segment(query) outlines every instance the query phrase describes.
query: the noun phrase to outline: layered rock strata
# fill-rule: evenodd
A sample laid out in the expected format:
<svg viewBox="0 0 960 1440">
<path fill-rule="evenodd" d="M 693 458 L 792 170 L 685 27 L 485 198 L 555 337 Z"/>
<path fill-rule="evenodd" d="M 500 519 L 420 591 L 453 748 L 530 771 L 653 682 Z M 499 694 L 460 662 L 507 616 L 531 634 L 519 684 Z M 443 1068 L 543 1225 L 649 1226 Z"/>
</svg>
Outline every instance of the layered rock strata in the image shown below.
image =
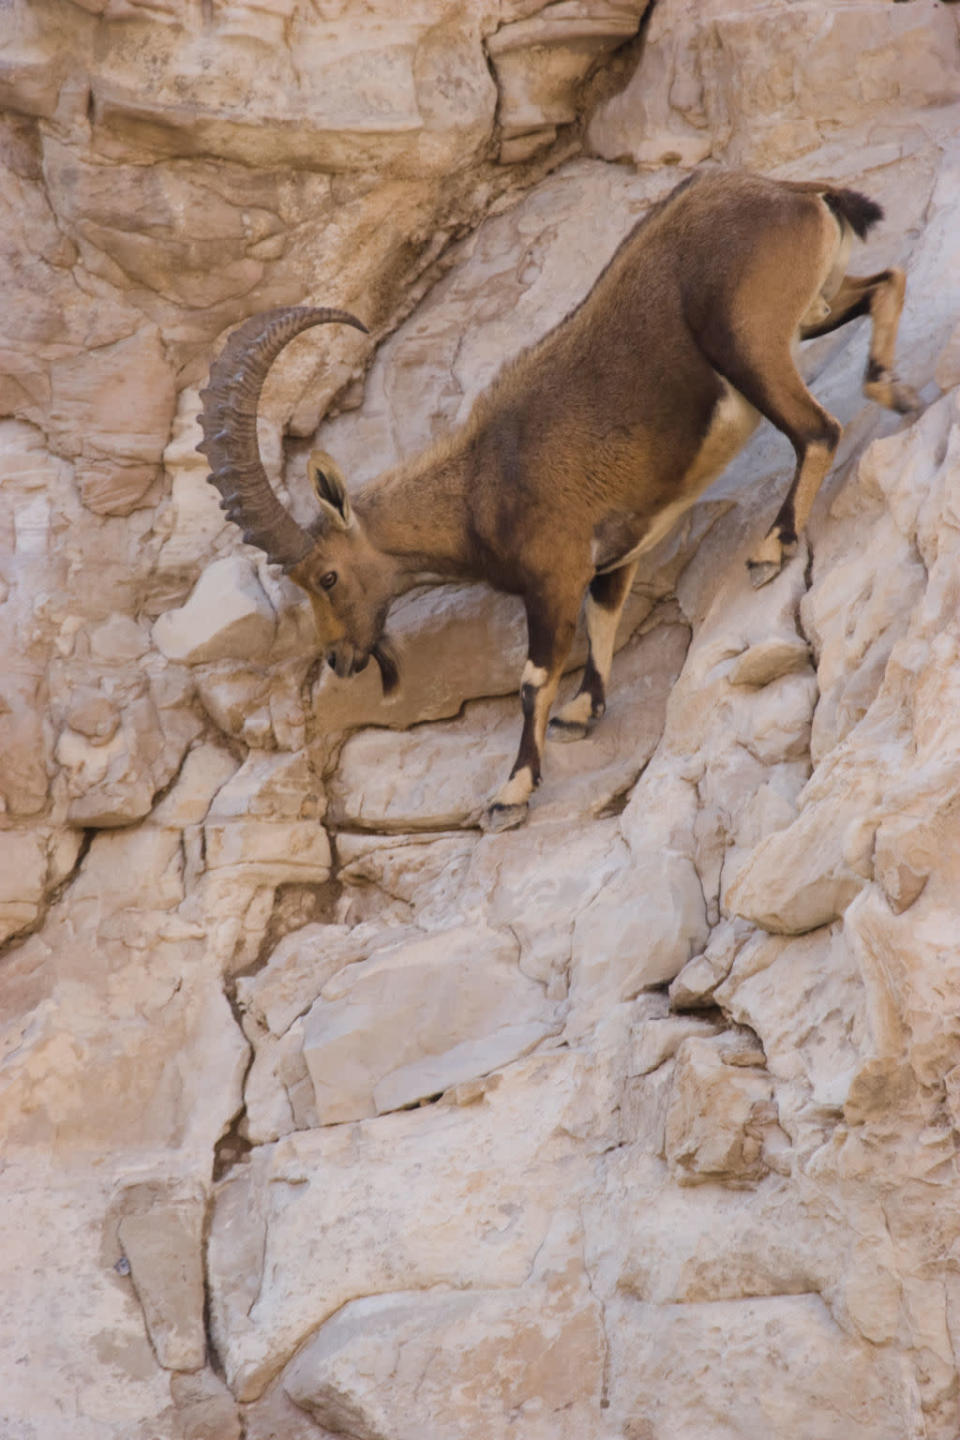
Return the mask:
<svg viewBox="0 0 960 1440">
<path fill-rule="evenodd" d="M 405 7 L 327 0 L 312 6 L 45 0 L 12 8 L 0 79 L 3 318 L 0 439 L 0 1175 L 7 1239 L 0 1249 L 0 1434 L 21 1440 L 424 1440 L 733 1440 L 955 1440 L 957 1429 L 960 1065 L 960 681 L 960 47 L 956 12 L 931 0 L 722 4 L 428 0 Z M 265 395 L 261 437 L 268 471 L 296 509 L 312 434 L 360 482 L 461 419 L 502 362 L 576 306 L 627 230 L 692 164 L 722 161 L 857 186 L 884 204 L 887 218 L 856 269 L 903 263 L 910 277 L 898 366 L 924 403 L 906 422 L 862 400 L 863 325 L 807 346 L 805 372 L 846 433 L 801 555 L 763 592 L 750 589 L 742 561 L 777 509 L 793 456 L 769 427 L 644 566 L 624 620 L 606 720 L 580 745 L 553 747 L 525 830 L 482 836 L 475 822 L 515 746 L 524 639 L 520 606 L 477 587 L 407 596 L 392 617 L 405 679 L 389 704 L 367 673 L 348 683 L 318 669 L 303 600 L 225 525 L 195 446 L 198 384 L 223 331 L 268 304 L 308 301 L 356 308 L 375 333 L 309 336 L 285 356 Z"/>
</svg>

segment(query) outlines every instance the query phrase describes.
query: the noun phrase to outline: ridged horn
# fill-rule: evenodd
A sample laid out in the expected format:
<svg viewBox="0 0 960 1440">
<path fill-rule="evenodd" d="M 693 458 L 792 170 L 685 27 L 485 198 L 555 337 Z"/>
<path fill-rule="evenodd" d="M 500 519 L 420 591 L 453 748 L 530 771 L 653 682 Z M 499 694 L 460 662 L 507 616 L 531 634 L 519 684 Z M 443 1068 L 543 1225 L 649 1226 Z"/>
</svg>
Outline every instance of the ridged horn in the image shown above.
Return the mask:
<svg viewBox="0 0 960 1440">
<path fill-rule="evenodd" d="M 279 501 L 268 480 L 261 461 L 257 439 L 257 407 L 268 370 L 281 351 L 300 332 L 323 323 L 345 323 L 367 334 L 366 327 L 353 314 L 333 308 L 285 307 L 261 313 L 246 320 L 233 333 L 211 369 L 208 388 L 200 393 L 204 408 L 199 418 L 205 436 L 196 448 L 207 457 L 212 470 L 208 478 L 221 494 L 221 507 L 243 531 L 245 541 L 261 548 L 272 562 L 289 569 L 303 559 L 315 545 L 314 539 L 301 527 Z"/>
</svg>

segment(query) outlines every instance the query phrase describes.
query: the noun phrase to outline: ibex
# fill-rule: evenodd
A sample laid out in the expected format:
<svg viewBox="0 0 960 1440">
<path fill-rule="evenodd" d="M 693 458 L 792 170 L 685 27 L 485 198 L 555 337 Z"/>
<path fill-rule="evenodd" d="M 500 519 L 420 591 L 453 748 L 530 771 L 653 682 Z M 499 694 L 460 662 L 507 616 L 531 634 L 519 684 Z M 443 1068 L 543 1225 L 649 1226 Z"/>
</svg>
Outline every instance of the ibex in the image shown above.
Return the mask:
<svg viewBox="0 0 960 1440">
<path fill-rule="evenodd" d="M 743 173 L 717 172 L 687 178 L 633 228 L 582 303 L 546 336 L 507 364 L 457 431 L 349 495 L 336 462 L 317 450 L 307 464 L 320 513 L 305 529 L 282 507 L 267 481 L 255 439 L 258 398 L 269 367 L 288 341 L 307 328 L 332 321 L 366 328 L 344 311 L 302 307 L 266 312 L 240 325 L 213 366 L 201 416 L 213 484 L 229 517 L 309 595 L 326 660 L 341 678 L 360 672 L 373 656 L 388 692 L 397 681 L 396 661 L 383 629 L 392 600 L 419 584 L 478 580 L 524 599 L 529 651 L 520 686 L 523 723 L 519 751 L 509 778 L 485 812 L 484 829 L 502 829 L 522 823 L 539 776 L 548 718 L 584 599 L 589 652 L 579 691 L 550 723 L 556 739 L 581 739 L 603 715 L 617 623 L 639 561 L 734 457 L 764 415 L 789 439 L 796 453 L 796 473 L 774 523 L 746 562 L 755 587 L 772 579 L 792 555 L 838 444 L 841 426 L 811 395 L 793 363 L 795 341 L 825 334 L 867 313 L 873 323 L 863 393 L 897 412 L 916 408 L 916 396 L 893 375 L 894 346 L 905 290 L 904 273 L 893 267 L 863 278 L 844 273 L 854 233 L 862 239 L 883 213 L 873 200 L 827 183 L 777 181 Z"/>
</svg>

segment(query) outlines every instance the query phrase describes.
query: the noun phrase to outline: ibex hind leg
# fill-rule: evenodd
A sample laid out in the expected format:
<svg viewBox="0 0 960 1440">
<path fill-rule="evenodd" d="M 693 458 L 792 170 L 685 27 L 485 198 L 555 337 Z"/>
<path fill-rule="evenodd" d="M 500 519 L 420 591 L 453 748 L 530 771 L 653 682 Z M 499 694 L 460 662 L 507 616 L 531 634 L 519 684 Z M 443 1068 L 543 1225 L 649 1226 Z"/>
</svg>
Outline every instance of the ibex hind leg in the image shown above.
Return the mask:
<svg viewBox="0 0 960 1440">
<path fill-rule="evenodd" d="M 617 569 L 594 577 L 588 589 L 585 611 L 589 655 L 577 694 L 549 722 L 548 739 L 565 742 L 579 740 L 588 735 L 603 715 L 606 707 L 606 694 L 618 625 L 637 567 L 637 562 L 633 561 Z"/>
<path fill-rule="evenodd" d="M 774 579 L 796 554 L 816 494 L 833 461 L 841 429 L 837 424 L 835 439 L 828 431 L 823 438 L 794 441 L 798 459 L 792 483 L 775 521 L 758 547 L 752 552 L 747 561 L 748 574 L 753 588 L 760 588 Z"/>
<path fill-rule="evenodd" d="M 794 476 L 786 497 L 767 535 L 746 561 L 753 588 L 759 588 L 772 580 L 795 554 L 821 483 L 831 467 L 841 435 L 841 426 L 809 393 L 790 361 L 791 375 L 781 374 L 779 387 L 771 387 L 765 405 L 757 405 L 791 441 L 797 458 Z"/>
<path fill-rule="evenodd" d="M 801 329 L 801 338 L 807 340 L 829 333 L 856 318 L 869 314 L 872 322 L 871 343 L 862 392 L 870 399 L 899 413 L 914 413 L 922 405 L 914 389 L 898 379 L 894 370 L 896 339 L 905 296 L 906 280 L 903 270 L 893 267 L 868 277 L 845 276 L 836 294 L 830 298 L 828 316 Z"/>
<path fill-rule="evenodd" d="M 756 406 L 792 440 L 797 456 L 797 466 L 791 487 L 770 531 L 746 563 L 755 588 L 771 581 L 794 552 L 820 486 L 833 461 L 840 434 L 840 425 L 814 399 L 797 373 L 789 354 L 781 354 L 778 363 L 768 366 L 761 381 L 758 377 L 741 386 Z M 830 302 L 830 315 L 801 329 L 802 340 L 828 333 L 860 315 L 869 314 L 872 322 L 871 343 L 863 390 L 867 397 L 902 414 L 921 407 L 915 390 L 896 379 L 893 369 L 896 338 L 906 288 L 903 271 L 892 268 L 869 277 L 846 276 Z"/>
<path fill-rule="evenodd" d="M 792 442 L 797 459 L 793 482 L 770 530 L 746 561 L 751 582 L 756 589 L 771 581 L 794 555 L 821 482 L 832 464 L 842 427 L 813 397 L 795 368 L 788 336 L 784 335 L 779 343 L 764 337 L 739 337 L 712 361 L 718 370 L 768 419 Z"/>
</svg>

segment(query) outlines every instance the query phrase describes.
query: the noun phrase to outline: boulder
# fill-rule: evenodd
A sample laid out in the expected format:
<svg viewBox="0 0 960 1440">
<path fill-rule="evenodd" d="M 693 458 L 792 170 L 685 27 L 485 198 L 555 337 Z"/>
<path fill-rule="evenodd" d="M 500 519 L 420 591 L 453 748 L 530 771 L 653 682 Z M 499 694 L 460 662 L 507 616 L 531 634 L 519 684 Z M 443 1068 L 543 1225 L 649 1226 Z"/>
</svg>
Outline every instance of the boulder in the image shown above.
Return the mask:
<svg viewBox="0 0 960 1440">
<path fill-rule="evenodd" d="M 190 664 L 197 664 L 227 658 L 250 660 L 269 657 L 276 626 L 275 614 L 249 562 L 238 555 L 213 562 L 203 573 L 186 604 L 159 617 L 153 627 L 154 643 L 168 659 Z"/>
</svg>

